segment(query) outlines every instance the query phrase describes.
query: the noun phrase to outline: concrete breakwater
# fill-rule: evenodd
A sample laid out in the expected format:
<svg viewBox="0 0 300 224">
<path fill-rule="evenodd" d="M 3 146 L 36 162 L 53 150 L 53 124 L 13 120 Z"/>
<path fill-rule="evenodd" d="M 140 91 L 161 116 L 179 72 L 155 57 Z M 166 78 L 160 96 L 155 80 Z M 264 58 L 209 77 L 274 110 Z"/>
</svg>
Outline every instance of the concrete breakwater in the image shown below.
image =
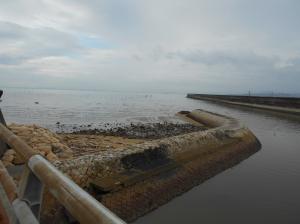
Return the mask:
<svg viewBox="0 0 300 224">
<path fill-rule="evenodd" d="M 234 105 L 247 107 L 265 110 L 289 114 L 299 116 L 300 114 L 300 98 L 294 97 L 272 97 L 250 96 L 228 95 L 220 95 L 200 94 L 187 94 L 187 98 L 189 98 L 209 101 L 219 103 L 224 103 Z"/>
<path fill-rule="evenodd" d="M 183 111 L 177 114 L 183 120 L 183 124 L 155 124 L 148 126 L 140 125 L 129 128 L 112 130 L 112 133 L 96 130 L 70 134 L 55 134 L 47 129 L 32 125 L 18 125 L 14 124 L 8 125 L 10 129 L 32 147 L 33 151 L 41 155 L 116 214 L 127 221 L 132 221 L 176 197 L 209 178 L 240 162 L 260 149 L 260 143 L 249 129 L 243 126 L 235 119 L 201 110 L 190 111 Z M 69 223 L 72 219 L 45 188 L 43 199 L 42 223 Z M 24 162 L 13 149 L 5 152 L 1 160 L 18 184 L 20 172 L 24 166 Z"/>
<path fill-rule="evenodd" d="M 234 119 L 200 110 L 189 112 L 182 112 L 178 115 L 188 122 L 196 123 L 206 126 L 206 130 L 198 131 L 140 143 L 127 146 L 119 150 L 113 151 L 107 151 L 90 155 L 85 155 L 72 159 L 52 162 L 55 166 L 69 176 L 78 184 L 87 190 L 98 200 L 124 220 L 132 221 L 156 208 L 220 172 L 237 164 L 260 149 L 260 143 L 249 129 L 242 126 Z M 53 199 L 45 192 L 43 217 L 46 222 L 51 217 L 59 215 L 61 211 Z"/>
</svg>

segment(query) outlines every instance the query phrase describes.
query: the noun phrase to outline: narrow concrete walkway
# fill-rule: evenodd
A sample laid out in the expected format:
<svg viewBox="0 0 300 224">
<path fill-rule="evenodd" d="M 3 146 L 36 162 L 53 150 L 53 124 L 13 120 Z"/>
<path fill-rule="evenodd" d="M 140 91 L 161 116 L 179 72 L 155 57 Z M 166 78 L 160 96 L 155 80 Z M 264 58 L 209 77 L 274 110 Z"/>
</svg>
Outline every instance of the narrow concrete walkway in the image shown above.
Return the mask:
<svg viewBox="0 0 300 224">
<path fill-rule="evenodd" d="M 235 102 L 228 100 L 216 99 L 218 98 L 212 97 L 207 97 L 196 95 L 189 95 L 186 97 L 193 99 L 203 100 L 221 103 L 224 103 L 234 105 L 247 107 L 265 110 L 274 111 L 276 112 L 287 113 L 300 116 L 300 109 L 287 107 L 272 106 L 259 104 L 247 103 L 239 102 Z"/>
</svg>

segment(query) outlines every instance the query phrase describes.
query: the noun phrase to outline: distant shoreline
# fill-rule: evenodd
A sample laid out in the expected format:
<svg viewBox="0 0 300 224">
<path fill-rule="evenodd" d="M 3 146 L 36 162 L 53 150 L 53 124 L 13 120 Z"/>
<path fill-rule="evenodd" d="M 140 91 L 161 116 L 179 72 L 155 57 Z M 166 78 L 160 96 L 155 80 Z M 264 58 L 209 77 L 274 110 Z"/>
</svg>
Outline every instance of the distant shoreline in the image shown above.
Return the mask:
<svg viewBox="0 0 300 224">
<path fill-rule="evenodd" d="M 295 115 L 300 116 L 300 97 L 277 97 L 255 96 L 233 95 L 221 95 L 199 94 L 187 94 L 187 98 L 202 100 L 214 102 L 218 103 L 222 103 L 252 108 L 278 112 L 282 113 L 286 113 Z"/>
</svg>

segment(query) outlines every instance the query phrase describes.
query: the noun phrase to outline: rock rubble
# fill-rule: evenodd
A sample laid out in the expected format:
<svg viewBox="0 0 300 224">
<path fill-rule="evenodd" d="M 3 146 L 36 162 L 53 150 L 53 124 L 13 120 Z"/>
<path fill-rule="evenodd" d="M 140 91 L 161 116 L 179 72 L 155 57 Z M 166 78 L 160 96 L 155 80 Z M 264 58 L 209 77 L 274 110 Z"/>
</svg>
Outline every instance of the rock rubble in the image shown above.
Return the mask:
<svg viewBox="0 0 300 224">
<path fill-rule="evenodd" d="M 58 160 L 68 159 L 72 158 L 73 153 L 71 149 L 67 145 L 63 143 L 58 135 L 52 132 L 47 129 L 40 127 L 36 125 L 28 125 L 10 124 L 9 129 L 23 140 L 30 146 L 32 147 L 34 151 L 43 156 L 51 162 Z M 5 166 L 19 165 L 24 163 L 23 159 L 12 149 L 8 149 L 10 150 L 6 151 L 1 160 Z"/>
<path fill-rule="evenodd" d="M 175 123 L 165 122 L 163 123 L 140 123 L 134 124 L 136 123 L 131 123 L 130 125 L 126 125 L 104 129 L 83 129 L 78 131 L 74 131 L 73 134 L 95 134 L 100 135 L 98 134 L 109 136 L 119 136 L 128 138 L 139 139 L 146 139 L 150 140 L 155 139 L 159 139 L 179 135 L 194 132 L 201 131 L 205 129 L 203 126 L 197 126 L 186 123 Z"/>
</svg>

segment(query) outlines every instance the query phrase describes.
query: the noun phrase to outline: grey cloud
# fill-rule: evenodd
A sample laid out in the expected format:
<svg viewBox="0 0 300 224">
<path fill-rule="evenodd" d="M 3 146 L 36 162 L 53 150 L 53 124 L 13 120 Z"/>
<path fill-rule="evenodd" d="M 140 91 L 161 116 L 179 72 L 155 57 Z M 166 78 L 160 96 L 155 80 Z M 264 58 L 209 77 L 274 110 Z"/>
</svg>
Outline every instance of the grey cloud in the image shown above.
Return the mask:
<svg viewBox="0 0 300 224">
<path fill-rule="evenodd" d="M 6 40 L 14 41 L 17 39 L 21 39 L 25 34 L 26 33 L 24 28 L 21 26 L 10 22 L 0 21 L 0 39 L 1 41 Z"/>
<path fill-rule="evenodd" d="M 23 57 L 19 55 L 10 55 L 0 54 L 0 66 L 1 64 L 4 65 L 14 65 L 18 64 L 27 59 L 24 55 Z"/>
<path fill-rule="evenodd" d="M 53 56 L 71 56 L 76 53 L 79 54 L 82 49 L 78 43 L 75 37 L 69 34 L 48 27 L 42 28 L 30 28 L 21 26 L 13 23 L 5 22 L 0 22 L 0 64 L 16 64 L 21 63 L 25 60 L 35 59 L 37 58 Z"/>
<path fill-rule="evenodd" d="M 183 89 L 196 88 L 208 90 L 244 89 L 253 88 L 266 90 L 273 89 L 295 91 L 299 88 L 300 54 L 300 27 L 299 0 L 268 0 L 264 1 L 230 0 L 225 1 L 215 0 L 161 0 L 145 1 L 133 0 L 127 1 L 109 0 L 47 0 L 43 1 L 33 0 L 17 0 L 13 1 L 4 1 L 0 9 L 0 57 L 1 84 L 5 83 L 4 75 L 12 77 L 9 82 L 13 85 L 15 77 L 22 76 L 18 84 L 26 83 L 30 84 L 34 80 L 39 80 L 38 84 L 49 87 L 47 83 L 63 86 L 66 79 L 71 87 L 77 88 L 78 83 L 85 83 L 86 87 L 101 86 L 105 82 L 117 87 L 120 81 L 124 86 L 132 86 L 134 82 L 141 86 L 159 86 L 164 88 Z M 100 39 L 107 45 L 105 50 L 93 47 L 93 42 L 82 46 L 77 37 L 87 36 Z M 59 75 L 60 81 L 54 82 Z M 89 81 L 82 82 L 87 76 Z"/>
</svg>

